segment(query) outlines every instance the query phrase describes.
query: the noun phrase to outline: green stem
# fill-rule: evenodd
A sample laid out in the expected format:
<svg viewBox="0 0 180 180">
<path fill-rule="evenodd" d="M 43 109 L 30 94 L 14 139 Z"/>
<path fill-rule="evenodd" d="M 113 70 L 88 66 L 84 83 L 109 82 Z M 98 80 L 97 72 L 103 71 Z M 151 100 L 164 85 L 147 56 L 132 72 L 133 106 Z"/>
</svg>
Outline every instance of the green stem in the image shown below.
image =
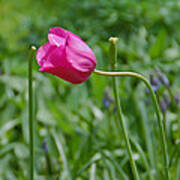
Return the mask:
<svg viewBox="0 0 180 180">
<path fill-rule="evenodd" d="M 163 122 L 165 134 L 165 135 L 168 140 L 168 136 L 167 125 L 166 112 L 161 113 L 163 114 Z"/>
<path fill-rule="evenodd" d="M 177 110 L 177 106 L 174 95 L 173 94 L 170 88 L 171 87 L 166 86 L 166 87 L 171 99 L 172 106 L 175 111 Z"/>
<path fill-rule="evenodd" d="M 133 155 L 130 144 L 128 134 L 126 127 L 125 122 L 123 118 L 121 106 L 120 101 L 120 99 L 118 95 L 119 94 L 118 92 L 117 81 L 117 80 L 114 76 L 113 81 L 113 90 L 114 88 L 115 101 L 117 105 L 118 115 L 119 119 L 119 123 L 122 128 L 123 136 L 124 136 L 126 145 L 130 160 L 131 167 L 135 178 L 135 180 L 139 180 L 139 178 L 137 170 L 134 159 L 133 160 Z"/>
<path fill-rule="evenodd" d="M 139 177 L 135 162 L 133 158 L 133 155 L 130 143 L 126 126 L 125 122 L 123 118 L 123 114 L 122 112 L 120 98 L 118 94 L 119 94 L 118 90 L 117 79 L 115 75 L 112 79 L 114 93 L 116 105 L 117 105 L 118 117 L 118 119 L 116 119 L 118 127 L 119 133 L 121 133 L 121 131 L 120 127 L 122 128 L 122 132 L 125 140 L 126 146 L 128 153 L 130 161 L 130 163 L 134 177 L 135 180 L 139 180 Z M 110 58 L 111 66 L 113 71 L 116 70 L 117 60 L 117 48 L 116 44 L 118 40 L 119 39 L 115 37 L 111 37 L 110 39 L 109 37 L 110 47 Z"/>
<path fill-rule="evenodd" d="M 163 154 L 164 162 L 164 167 L 165 165 L 164 171 L 165 175 L 165 179 L 169 180 L 170 179 L 169 175 L 168 166 L 168 159 L 167 144 L 164 130 L 163 123 L 161 118 L 160 111 L 156 96 L 149 82 L 145 77 L 140 74 L 132 72 L 105 72 L 97 70 L 93 71 L 98 75 L 109 76 L 129 76 L 137 78 L 143 81 L 147 87 L 150 91 L 155 108 L 156 115 L 158 120 L 158 125 L 160 130 L 160 134 L 162 145 Z"/>
<path fill-rule="evenodd" d="M 33 113 L 33 89 L 32 85 L 33 81 L 32 76 L 32 63 L 33 55 L 33 51 L 37 49 L 33 46 L 32 46 L 30 51 L 31 51 L 29 56 L 28 73 L 28 99 L 29 99 L 28 103 L 28 107 L 29 115 L 28 113 L 29 123 L 29 142 L 30 158 L 30 180 L 34 180 L 34 133 L 33 128 L 34 130 Z"/>
<path fill-rule="evenodd" d="M 46 166 L 47 170 L 47 180 L 48 180 L 52 179 L 50 177 L 52 173 L 51 164 L 50 158 L 48 153 L 45 153 L 46 162 L 47 168 Z"/>
</svg>

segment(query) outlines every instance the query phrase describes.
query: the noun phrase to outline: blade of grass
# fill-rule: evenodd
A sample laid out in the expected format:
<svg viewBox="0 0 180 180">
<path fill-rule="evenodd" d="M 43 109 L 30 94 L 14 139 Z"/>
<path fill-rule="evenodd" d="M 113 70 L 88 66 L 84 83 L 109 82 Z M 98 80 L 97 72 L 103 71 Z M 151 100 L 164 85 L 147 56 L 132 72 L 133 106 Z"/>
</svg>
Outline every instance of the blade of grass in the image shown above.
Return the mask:
<svg viewBox="0 0 180 180">
<path fill-rule="evenodd" d="M 91 166 L 90 171 L 90 180 L 95 180 L 96 178 L 96 164 L 94 162 Z"/>
<path fill-rule="evenodd" d="M 142 134 L 139 134 L 140 138 L 141 136 L 142 138 L 145 143 L 146 149 L 148 153 L 148 158 L 150 162 L 150 166 L 152 171 L 153 169 L 156 173 L 158 172 L 157 169 L 155 161 L 155 157 L 153 149 L 154 147 L 153 145 L 151 136 L 155 135 L 152 132 L 152 124 L 148 118 L 147 117 L 148 114 L 147 111 L 146 107 L 143 101 L 144 100 L 140 101 L 139 99 L 141 95 L 135 95 L 138 93 L 139 89 L 138 90 L 134 90 L 133 88 L 132 93 L 132 97 L 134 108 L 136 114 L 135 114 L 138 119 L 140 123 L 138 126 L 139 129 Z M 142 128 L 142 132 L 141 130 Z"/>
<path fill-rule="evenodd" d="M 127 176 L 120 167 L 116 161 L 111 154 L 111 156 L 108 155 L 104 152 L 96 141 L 96 137 L 94 135 L 93 137 L 94 143 L 95 143 L 98 150 L 101 154 L 104 159 L 108 159 L 113 165 L 116 169 L 120 176 L 122 180 L 126 180 L 129 178 Z"/>
<path fill-rule="evenodd" d="M 57 148 L 62 159 L 64 167 L 63 167 L 66 172 L 69 179 L 69 180 L 73 180 L 73 177 L 72 177 L 68 163 L 67 157 L 66 157 L 63 146 L 61 142 L 60 138 L 54 129 L 51 129 L 51 133 L 53 138 L 54 138 Z"/>
<path fill-rule="evenodd" d="M 149 155 L 150 163 L 151 161 L 151 166 L 155 169 L 156 169 L 155 166 L 155 160 L 154 156 L 153 145 L 151 137 L 151 131 L 150 133 L 151 127 L 149 127 L 149 124 L 147 116 L 147 112 L 145 108 L 144 109 L 145 105 L 143 102 L 139 102 L 138 104 L 138 108 L 140 112 L 141 119 L 143 124 L 145 136 L 145 141 L 147 149 Z"/>
<path fill-rule="evenodd" d="M 77 173 L 74 177 L 73 179 L 75 179 L 79 176 L 80 176 L 82 172 L 83 172 L 90 167 L 93 163 L 96 163 L 101 159 L 99 158 L 95 159 L 94 159 L 86 163 Z"/>
<path fill-rule="evenodd" d="M 152 175 L 150 166 L 149 165 L 148 161 L 144 152 L 142 148 L 141 147 L 134 138 L 130 138 L 131 141 L 134 146 L 135 146 L 141 157 L 145 167 L 148 173 L 149 179 L 152 180 L 154 179 L 153 175 Z"/>
<path fill-rule="evenodd" d="M 180 160 L 178 161 L 177 170 L 177 178 L 175 179 L 179 180 L 180 178 Z"/>
<path fill-rule="evenodd" d="M 103 156 L 107 158 L 114 166 L 118 172 L 122 180 L 128 180 L 128 177 L 127 176 L 123 171 L 115 160 L 112 156 L 107 156 L 103 151 L 101 152 Z"/>
</svg>

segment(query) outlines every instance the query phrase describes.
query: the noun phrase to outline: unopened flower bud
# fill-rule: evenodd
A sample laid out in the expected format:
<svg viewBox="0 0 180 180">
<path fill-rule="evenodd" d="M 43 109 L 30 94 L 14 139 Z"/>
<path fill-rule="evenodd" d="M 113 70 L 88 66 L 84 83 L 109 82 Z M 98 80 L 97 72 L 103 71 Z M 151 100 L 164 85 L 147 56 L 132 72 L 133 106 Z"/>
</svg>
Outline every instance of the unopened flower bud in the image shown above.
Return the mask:
<svg viewBox="0 0 180 180">
<path fill-rule="evenodd" d="M 78 84 L 83 82 L 87 80 L 88 79 L 95 68 L 97 63 L 96 58 L 93 52 L 83 40 L 78 36 L 62 28 L 58 27 L 55 27 L 50 29 L 48 36 L 49 41 L 40 47 L 37 52 L 36 57 L 38 64 L 41 66 L 40 71 L 50 73 L 63 79 L 74 84 Z"/>
</svg>

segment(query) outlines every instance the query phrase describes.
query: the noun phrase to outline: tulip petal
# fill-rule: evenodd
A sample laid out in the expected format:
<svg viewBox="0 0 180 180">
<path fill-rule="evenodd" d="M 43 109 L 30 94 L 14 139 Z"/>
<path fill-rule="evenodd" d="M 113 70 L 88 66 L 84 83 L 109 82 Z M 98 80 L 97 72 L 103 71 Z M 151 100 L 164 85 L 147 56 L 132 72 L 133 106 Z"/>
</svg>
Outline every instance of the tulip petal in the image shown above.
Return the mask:
<svg viewBox="0 0 180 180">
<path fill-rule="evenodd" d="M 68 66 L 68 64 L 66 60 L 65 51 L 65 47 L 61 46 L 59 47 L 57 47 L 52 51 L 51 52 L 47 58 L 46 62 L 44 62 L 44 63 L 40 70 L 43 71 L 47 71 L 52 68 L 57 67 L 63 67 L 63 68 Z"/>
<path fill-rule="evenodd" d="M 78 84 L 88 79 L 91 73 L 90 71 L 86 72 L 83 72 L 76 69 L 66 60 L 66 51 L 65 47 L 61 46 L 56 48 L 49 54 L 49 55 L 43 65 L 40 69 L 40 71 L 45 72 L 47 72 L 57 76 L 65 80 L 74 84 Z"/>
<path fill-rule="evenodd" d="M 37 60 L 39 65 L 42 66 L 47 59 L 47 58 L 51 52 L 55 49 L 55 46 L 51 46 L 49 42 L 47 43 L 46 43 L 39 48 L 37 52 L 36 57 Z"/>
<path fill-rule="evenodd" d="M 84 41 L 79 38 L 78 38 L 71 33 L 71 37 L 70 35 L 67 40 L 66 54 L 68 62 L 71 63 L 74 68 L 80 71 L 85 72 L 91 71 L 95 68 L 96 64 L 96 59 L 93 52 L 92 51 L 84 42 Z"/>
<path fill-rule="evenodd" d="M 68 32 L 67 31 L 63 29 L 58 27 L 53 27 L 55 28 L 51 28 L 48 35 L 48 39 L 50 43 L 51 44 L 59 47 L 60 46 L 62 45 L 65 46 L 68 35 Z"/>
<path fill-rule="evenodd" d="M 47 61 L 46 62 L 45 61 L 43 65 L 40 69 L 40 71 L 45 72 L 49 72 L 47 71 L 54 68 L 54 67 L 52 63 Z"/>
<path fill-rule="evenodd" d="M 84 73 L 81 72 L 74 69 L 75 68 L 69 67 L 64 68 L 62 67 L 52 67 L 50 64 L 48 68 L 40 69 L 41 71 L 50 73 L 63 79 L 64 80 L 69 82 L 73 84 L 79 84 L 87 80 L 89 77 L 91 73 L 90 72 Z"/>
</svg>

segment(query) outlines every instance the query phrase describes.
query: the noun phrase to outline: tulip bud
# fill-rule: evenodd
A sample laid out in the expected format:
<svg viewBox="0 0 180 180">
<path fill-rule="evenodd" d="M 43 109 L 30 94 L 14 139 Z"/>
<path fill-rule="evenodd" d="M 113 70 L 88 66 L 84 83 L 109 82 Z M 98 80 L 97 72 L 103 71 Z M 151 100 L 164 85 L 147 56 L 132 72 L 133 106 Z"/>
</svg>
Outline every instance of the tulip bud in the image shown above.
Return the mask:
<svg viewBox="0 0 180 180">
<path fill-rule="evenodd" d="M 116 46 L 118 39 L 117 37 L 111 37 L 109 38 L 110 46 L 110 55 L 111 65 L 112 69 L 114 69 L 115 71 L 116 67 L 117 55 L 117 44 Z"/>
<path fill-rule="evenodd" d="M 40 71 L 45 72 L 47 72 L 57 76 L 65 80 L 74 84 L 78 84 L 83 82 L 86 81 L 94 70 L 97 64 L 95 56 L 91 49 L 88 46 L 81 38 L 74 34 L 62 28 L 58 27 L 53 27 L 55 28 L 51 28 L 49 32 L 48 37 L 49 42 L 48 42 L 40 47 L 37 52 L 36 57 L 37 60 L 39 65 L 41 66 Z"/>
</svg>

